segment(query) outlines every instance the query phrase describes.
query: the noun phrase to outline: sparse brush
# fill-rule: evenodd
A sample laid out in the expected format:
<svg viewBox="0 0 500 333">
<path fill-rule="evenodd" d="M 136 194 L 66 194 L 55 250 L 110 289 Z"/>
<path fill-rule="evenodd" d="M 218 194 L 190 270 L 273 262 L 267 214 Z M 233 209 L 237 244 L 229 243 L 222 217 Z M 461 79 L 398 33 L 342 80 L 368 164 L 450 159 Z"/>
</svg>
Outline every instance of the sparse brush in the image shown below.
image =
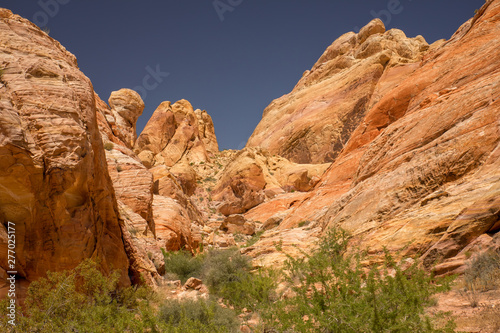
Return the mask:
<svg viewBox="0 0 500 333">
<path fill-rule="evenodd" d="M 173 273 L 184 284 L 190 277 L 200 278 L 201 274 L 201 270 L 203 263 L 203 255 L 194 256 L 189 252 L 183 250 L 174 252 L 168 252 L 163 249 L 162 250 L 164 256 L 165 266 L 165 272 L 170 274 L 171 277 Z"/>
<path fill-rule="evenodd" d="M 260 238 L 264 232 L 264 230 L 259 230 L 261 231 L 258 231 L 246 242 L 245 247 L 249 247 L 255 244 Z"/>
<path fill-rule="evenodd" d="M 500 287 L 500 251 L 490 250 L 472 257 L 472 260 L 468 263 L 467 268 L 464 273 L 464 277 L 467 291 L 484 291 Z"/>
<path fill-rule="evenodd" d="M 172 327 L 178 332 L 237 332 L 239 324 L 235 312 L 229 308 L 224 308 L 215 301 L 210 299 L 208 300 L 201 299 L 191 300 L 171 300 L 167 301 L 160 307 L 159 316 L 160 320 Z"/>
<path fill-rule="evenodd" d="M 430 305 L 432 294 L 449 289 L 448 280 L 437 280 L 419 268 L 417 262 L 403 271 L 387 251 L 384 264 L 379 267 L 374 267 L 370 270 L 363 268 L 361 264 L 364 254 L 359 251 L 347 252 L 348 234 L 341 230 L 331 230 L 318 245 L 317 249 L 310 254 L 304 253 L 304 257 L 296 259 L 290 257 L 285 265 L 286 279 L 293 293 L 291 297 L 280 299 L 262 313 L 267 329 L 279 332 L 423 332 L 453 332 L 453 321 L 448 321 L 443 328 L 438 329 L 433 327 L 431 319 L 424 314 L 424 307 Z"/>
</svg>

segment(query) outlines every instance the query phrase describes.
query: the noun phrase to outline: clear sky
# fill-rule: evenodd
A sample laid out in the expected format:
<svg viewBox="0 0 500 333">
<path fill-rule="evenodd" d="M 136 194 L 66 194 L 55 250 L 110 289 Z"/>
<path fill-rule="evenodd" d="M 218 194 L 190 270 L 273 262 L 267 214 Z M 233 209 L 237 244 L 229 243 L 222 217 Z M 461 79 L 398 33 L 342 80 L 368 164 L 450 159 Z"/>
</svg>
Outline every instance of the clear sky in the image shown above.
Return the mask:
<svg viewBox="0 0 500 333">
<path fill-rule="evenodd" d="M 146 107 L 137 124 L 139 134 L 158 105 L 165 100 L 174 102 L 183 98 L 189 100 L 195 108 L 206 109 L 213 119 L 220 149 L 242 148 L 260 120 L 264 108 L 274 99 L 290 92 L 305 70 L 310 69 L 326 48 L 341 34 L 359 29 L 375 17 L 380 17 L 388 28 L 400 28 L 410 37 L 422 34 L 429 43 L 442 38 L 448 38 L 484 4 L 484 0 L 226 0 L 99 0 L 0 0 L 0 5 L 50 30 L 50 35 L 59 41 L 77 57 L 80 68 L 92 81 L 96 92 L 106 101 L 112 91 L 122 88 L 137 88 L 144 97 Z"/>
</svg>

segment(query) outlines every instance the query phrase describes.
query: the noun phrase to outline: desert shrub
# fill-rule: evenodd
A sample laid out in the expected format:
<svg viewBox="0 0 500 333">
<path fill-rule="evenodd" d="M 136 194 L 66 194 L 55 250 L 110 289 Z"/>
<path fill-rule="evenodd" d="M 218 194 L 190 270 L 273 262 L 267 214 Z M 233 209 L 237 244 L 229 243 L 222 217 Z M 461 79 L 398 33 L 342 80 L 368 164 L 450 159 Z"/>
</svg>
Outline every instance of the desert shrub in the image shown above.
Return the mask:
<svg viewBox="0 0 500 333">
<path fill-rule="evenodd" d="M 114 144 L 111 142 L 107 142 L 103 144 L 104 149 L 105 149 L 109 151 L 110 151 L 114 148 Z"/>
<path fill-rule="evenodd" d="M 211 293 L 223 298 L 228 304 L 238 309 L 246 307 L 248 309 L 256 309 L 259 307 L 267 306 L 273 298 L 277 275 L 276 271 L 270 270 L 260 270 L 256 272 L 251 272 L 250 258 L 240 253 L 238 249 L 234 248 L 233 249 L 217 250 L 212 250 L 207 253 L 202 270 L 202 278 L 204 282 L 209 288 Z"/>
<path fill-rule="evenodd" d="M 298 225 L 298 227 L 302 227 L 306 226 L 310 224 L 310 221 L 300 221 Z"/>
<path fill-rule="evenodd" d="M 213 300 L 195 299 L 197 300 L 168 300 L 160 307 L 159 314 L 159 318 L 169 329 L 169 331 L 188 332 L 236 332 L 238 328 L 239 324 L 238 320 L 234 311 L 223 307 Z"/>
<path fill-rule="evenodd" d="M 162 250 L 164 256 L 165 266 L 165 272 L 172 278 L 174 275 L 184 283 L 191 277 L 201 278 L 201 271 L 203 264 L 203 255 L 194 256 L 189 252 L 184 250 L 172 252 L 168 252 L 163 249 Z"/>
<path fill-rule="evenodd" d="M 260 238 L 265 231 L 266 230 L 259 230 L 246 242 L 245 247 L 249 247 L 255 244 Z"/>
<path fill-rule="evenodd" d="M 385 254 L 385 261 L 383 265 L 367 270 L 360 265 L 364 254 L 358 251 L 347 252 L 348 235 L 342 230 L 332 230 L 323 239 L 316 250 L 300 259 L 289 258 L 286 264 L 286 279 L 291 287 L 292 296 L 278 300 L 272 307 L 261 313 L 269 330 L 281 332 L 453 332 L 453 323 L 449 321 L 444 329 L 433 329 L 431 318 L 424 315 L 424 309 L 429 303 L 433 294 L 449 288 L 448 281 L 437 281 L 423 270 L 419 269 L 416 263 L 403 271 L 388 253 Z"/>
<path fill-rule="evenodd" d="M 237 309 L 241 309 L 245 308 L 254 311 L 265 311 L 277 299 L 275 289 L 279 275 L 277 271 L 270 269 L 260 269 L 259 271 L 253 272 L 244 271 L 240 273 L 238 278 L 231 281 L 227 281 L 219 285 L 217 288 L 216 294 L 226 300 L 229 304 Z"/>
<path fill-rule="evenodd" d="M 241 254 L 237 248 L 230 248 L 232 249 L 216 250 L 210 250 L 206 255 L 206 257 L 203 263 L 202 272 L 202 278 L 205 284 L 209 287 L 211 291 L 217 294 L 222 286 L 230 282 L 236 281 L 241 279 L 242 274 L 245 274 L 250 268 L 249 258 Z"/>
<path fill-rule="evenodd" d="M 484 291 L 500 287 L 500 251 L 489 250 L 475 256 L 470 260 L 464 273 L 466 289 L 470 291 Z"/>
<path fill-rule="evenodd" d="M 154 326 L 149 319 L 153 316 L 148 304 L 152 293 L 144 288 L 129 288 L 122 290 L 117 289 L 119 274 L 115 272 L 109 276 L 103 275 L 98 269 L 98 265 L 90 260 L 86 260 L 73 270 L 53 273 L 48 271 L 47 277 L 31 283 L 28 290 L 24 308 L 19 310 L 16 320 L 16 327 L 7 326 L 4 322 L 0 321 L 0 330 L 6 332 L 111 332 L 142 331 Z M 136 321 L 136 315 L 140 316 L 145 321 Z"/>
</svg>

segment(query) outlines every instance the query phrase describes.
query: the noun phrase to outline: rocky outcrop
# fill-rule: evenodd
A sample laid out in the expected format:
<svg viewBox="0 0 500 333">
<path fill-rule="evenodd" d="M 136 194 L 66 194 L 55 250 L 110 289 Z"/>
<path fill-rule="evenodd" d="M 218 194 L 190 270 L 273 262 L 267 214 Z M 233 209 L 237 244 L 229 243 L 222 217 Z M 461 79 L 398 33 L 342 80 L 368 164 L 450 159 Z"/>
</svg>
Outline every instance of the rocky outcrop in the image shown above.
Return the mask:
<svg viewBox="0 0 500 333">
<path fill-rule="evenodd" d="M 201 214 L 190 198 L 191 192 L 191 186 L 185 184 L 190 184 L 182 177 L 195 172 L 188 166 L 180 169 L 185 173 L 175 174 L 171 172 L 174 168 L 169 169 L 166 167 L 160 165 L 149 170 L 152 172 L 154 180 L 154 194 L 164 197 L 168 197 L 172 199 L 183 207 L 187 213 L 189 220 L 201 224 L 203 220 Z M 196 180 L 196 174 L 194 174 L 194 179 L 193 183 L 195 184 Z M 180 231 L 176 233 L 180 234 Z"/>
<path fill-rule="evenodd" d="M 320 177 L 328 166 L 327 164 L 319 165 L 295 164 L 279 156 L 273 155 L 264 150 L 255 148 L 246 148 L 236 154 L 223 171 L 213 192 L 213 199 L 220 202 L 219 211 L 225 215 L 240 214 L 264 202 L 267 198 L 271 198 L 278 194 L 299 191 L 308 191 L 319 181 Z"/>
<path fill-rule="evenodd" d="M 323 227 L 339 226 L 348 230 L 374 255 L 383 252 L 383 246 L 395 251 L 404 249 L 403 254 L 423 253 L 423 264 L 429 268 L 436 262 L 449 261 L 485 232 L 491 236 L 499 231 L 500 162 L 500 72 L 497 67 L 500 62 L 500 27 L 497 23 L 500 18 L 500 1 L 489 1 L 478 12 L 474 18 L 464 24 L 450 40 L 435 47 L 418 63 L 401 64 L 384 70 L 368 104 L 369 108 L 359 124 L 349 137 L 343 149 L 315 188 L 292 206 L 282 205 L 287 214 L 277 229 L 285 231 L 297 226 L 303 221 L 319 222 Z M 265 204 L 272 206 L 281 199 L 277 198 Z M 260 219 L 249 211 L 246 215 L 255 220 Z"/>
<path fill-rule="evenodd" d="M 196 109 L 194 112 L 198 120 L 198 130 L 199 136 L 203 142 L 206 150 L 209 155 L 213 155 L 219 151 L 217 140 L 215 135 L 215 131 L 213 122 L 211 118 L 205 110 Z"/>
<path fill-rule="evenodd" d="M 135 154 L 130 148 L 136 138 L 135 129 L 138 114 L 137 110 L 142 110 L 142 101 L 136 93 L 124 88 L 111 94 L 110 101 L 115 100 L 113 110 L 96 95 L 97 119 L 105 150 L 108 169 L 118 201 L 120 218 L 124 221 L 121 225 L 126 253 L 129 259 L 130 269 L 129 276 L 134 284 L 146 284 L 153 287 L 157 286 L 162 269 L 164 270 L 163 257 L 160 246 L 155 236 L 155 223 L 153 217 L 153 194 L 154 186 L 152 173 L 143 165 Z M 128 118 L 127 123 L 122 119 L 117 121 L 122 116 Z M 127 101 L 132 105 L 127 105 Z"/>
<path fill-rule="evenodd" d="M 423 37 L 407 38 L 401 30 L 394 29 L 387 31 L 380 19 L 375 19 L 357 34 L 352 32 L 345 34 L 333 42 L 310 70 L 306 71 L 291 93 L 275 100 L 264 110 L 263 117 L 247 143 L 247 147 L 261 147 L 266 149 L 272 154 L 277 154 L 297 163 L 322 163 L 334 161 L 349 139 L 350 135 L 359 125 L 378 97 L 374 92 L 383 76 L 399 76 L 400 66 L 405 66 L 403 72 L 416 68 L 406 64 L 419 63 L 429 46 Z M 392 74 L 387 73 L 393 68 Z"/>
<path fill-rule="evenodd" d="M 221 230 L 232 234 L 237 234 L 252 235 L 255 233 L 256 227 L 255 223 L 252 221 L 247 221 L 244 216 L 239 214 L 234 214 L 236 215 L 231 215 L 225 218 L 223 222 L 220 227 Z"/>
<path fill-rule="evenodd" d="M 136 129 L 136 122 L 143 111 L 145 106 L 139 94 L 131 89 L 121 89 L 118 91 L 113 91 L 108 100 L 111 111 L 112 117 L 107 117 L 107 120 L 110 125 L 115 128 L 114 133 L 119 138 L 125 143 L 128 148 L 132 148 L 134 145 L 137 138 Z"/>
<path fill-rule="evenodd" d="M 174 251 L 183 248 L 190 250 L 196 249 L 201 240 L 197 227 L 192 225 L 192 221 L 201 224 L 201 218 L 198 211 L 189 198 L 196 187 L 196 174 L 187 163 L 180 162 L 169 168 L 164 165 L 159 165 L 148 170 L 133 151 L 123 142 L 127 137 L 130 142 L 135 142 L 135 118 L 127 117 L 132 122 L 127 122 L 116 136 L 117 130 L 114 124 L 109 122 L 109 113 L 114 116 L 110 119 L 114 122 L 117 114 L 126 116 L 125 111 L 136 110 L 138 105 L 143 104 L 134 98 L 129 98 L 130 95 L 141 98 L 130 93 L 125 88 L 117 92 L 113 92 L 109 101 L 116 100 L 111 109 L 104 102 L 100 103 L 99 111 L 104 116 L 100 118 L 99 124 L 103 137 L 109 173 L 115 189 L 120 209 L 120 216 L 125 222 L 123 230 L 125 247 L 128 254 L 134 283 L 145 283 L 151 286 L 156 286 L 160 274 L 164 269 L 162 248 L 168 251 Z M 115 110 L 121 110 L 120 114 Z M 127 101 L 133 104 L 128 105 Z"/>
<path fill-rule="evenodd" d="M 144 165 L 149 168 L 158 165 L 173 166 L 181 161 L 188 163 L 204 162 L 208 160 L 209 154 L 218 151 L 212 120 L 206 112 L 198 110 L 194 111 L 192 106 L 187 100 L 181 100 L 173 104 L 169 102 L 163 102 L 155 111 L 141 134 L 137 140 L 134 150 Z"/>
<path fill-rule="evenodd" d="M 117 199 L 126 205 L 148 222 L 148 228 L 140 230 L 147 234 L 148 230 L 154 234 L 155 230 L 152 208 L 153 196 L 153 175 L 137 159 L 130 150 L 125 149 L 121 146 L 115 145 L 114 147 L 106 150 L 106 157 L 108 166 L 108 170 L 116 193 Z"/>
<path fill-rule="evenodd" d="M 125 251 L 114 190 L 107 170 L 105 154 L 96 119 L 96 102 L 90 80 L 78 69 L 76 58 L 57 42 L 30 22 L 4 9 L 0 9 L 0 67 L 2 71 L 0 79 L 0 252 L 7 254 L 7 222 L 15 222 L 16 248 L 16 267 L 9 267 L 6 254 L 0 257 L 0 277 L 6 279 L 5 271 L 17 270 L 17 280 L 32 281 L 44 276 L 47 271 L 58 271 L 73 268 L 86 258 L 93 258 L 99 261 L 102 269 L 108 272 L 112 269 L 120 270 L 122 285 L 130 284 L 128 273 L 129 264 Z"/>
<path fill-rule="evenodd" d="M 189 251 L 195 251 L 201 242 L 201 235 L 199 227 L 191 221 L 188 211 L 185 208 L 172 198 L 155 195 L 153 203 L 153 209 L 156 229 L 156 233 L 160 246 L 168 251 L 174 251 L 182 249 Z"/>
</svg>

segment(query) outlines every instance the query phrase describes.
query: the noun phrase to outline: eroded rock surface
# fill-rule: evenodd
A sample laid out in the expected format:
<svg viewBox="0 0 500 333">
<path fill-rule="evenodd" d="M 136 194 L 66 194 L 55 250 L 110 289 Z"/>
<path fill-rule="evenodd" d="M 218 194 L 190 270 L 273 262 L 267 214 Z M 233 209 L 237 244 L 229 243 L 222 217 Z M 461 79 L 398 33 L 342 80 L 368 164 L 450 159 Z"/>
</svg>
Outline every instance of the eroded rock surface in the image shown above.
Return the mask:
<svg viewBox="0 0 500 333">
<path fill-rule="evenodd" d="M 292 92 L 275 100 L 264 110 L 263 117 L 248 141 L 247 147 L 259 147 L 267 149 L 271 154 L 277 154 L 297 163 L 322 163 L 334 161 L 349 139 L 352 132 L 356 129 L 372 106 L 376 97 L 374 93 L 377 86 L 389 70 L 400 71 L 399 67 L 415 68 L 407 65 L 421 61 L 429 46 L 423 37 L 408 38 L 401 30 L 394 29 L 387 31 L 380 19 L 375 19 L 357 33 L 351 32 L 344 34 L 331 44 L 310 71 L 306 71 Z"/>
<path fill-rule="evenodd" d="M 312 189 L 328 166 L 328 164 L 317 165 L 305 164 L 295 164 L 280 156 L 272 155 L 264 150 L 256 148 L 247 148 L 237 153 L 223 171 L 213 192 L 213 200 L 221 202 L 219 210 L 223 215 L 241 214 L 262 203 L 267 199 L 286 192 L 305 191 Z"/>
<path fill-rule="evenodd" d="M 210 153 L 218 152 L 218 147 L 211 118 L 205 111 L 198 110 L 194 111 L 192 106 L 187 100 L 181 100 L 173 104 L 169 102 L 163 102 L 155 111 L 141 134 L 137 140 L 134 150 L 145 166 L 149 168 L 158 165 L 163 165 L 171 167 L 182 160 L 187 163 L 206 162 L 209 158 Z"/>
<path fill-rule="evenodd" d="M 0 66 L 2 70 L 0 87 L 0 252 L 7 253 L 7 226 L 9 221 L 15 223 L 16 237 L 16 268 L 19 280 L 33 281 L 45 275 L 46 271 L 59 271 L 73 268 L 86 258 L 98 259 L 103 270 L 109 272 L 111 268 L 121 271 L 121 285 L 130 284 L 128 273 L 129 265 L 122 238 L 114 190 L 107 170 L 106 159 L 96 120 L 96 104 L 91 82 L 78 68 L 76 58 L 57 42 L 29 21 L 18 16 L 5 9 L 0 9 Z M 5 271 L 9 269 L 6 254 L 0 257 L 0 278 L 6 279 Z"/>
<path fill-rule="evenodd" d="M 296 227 L 303 221 L 319 222 L 323 228 L 335 226 L 347 229 L 374 255 L 382 253 L 384 246 L 393 251 L 405 249 L 404 254 L 424 253 L 423 262 L 427 268 L 444 260 L 449 261 L 480 236 L 486 234 L 492 235 L 499 231 L 500 135 L 500 70 L 500 47 L 500 1 L 489 1 L 478 12 L 475 17 L 464 24 L 450 40 L 432 47 L 430 52 L 404 64 L 386 67 L 374 87 L 365 112 L 359 123 L 347 138 L 344 147 L 314 189 L 293 203 L 278 197 L 264 204 L 275 208 L 273 213 L 284 212 L 285 216 L 277 228 L 284 231 Z M 329 59 L 351 48 L 353 35 L 346 34 L 336 44 L 339 50 L 329 49 L 322 58 Z M 265 217 L 270 217 L 261 205 L 245 214 L 254 220 L 259 220 L 259 212 Z M 382 35 L 371 35 L 365 42 L 390 36 L 388 31 Z M 307 84 L 308 74 L 303 78 L 297 89 Z M 360 77 L 353 69 L 349 74 Z M 271 137 L 274 131 L 270 126 Z M 450 271 L 460 267 L 456 265 Z"/>
</svg>

